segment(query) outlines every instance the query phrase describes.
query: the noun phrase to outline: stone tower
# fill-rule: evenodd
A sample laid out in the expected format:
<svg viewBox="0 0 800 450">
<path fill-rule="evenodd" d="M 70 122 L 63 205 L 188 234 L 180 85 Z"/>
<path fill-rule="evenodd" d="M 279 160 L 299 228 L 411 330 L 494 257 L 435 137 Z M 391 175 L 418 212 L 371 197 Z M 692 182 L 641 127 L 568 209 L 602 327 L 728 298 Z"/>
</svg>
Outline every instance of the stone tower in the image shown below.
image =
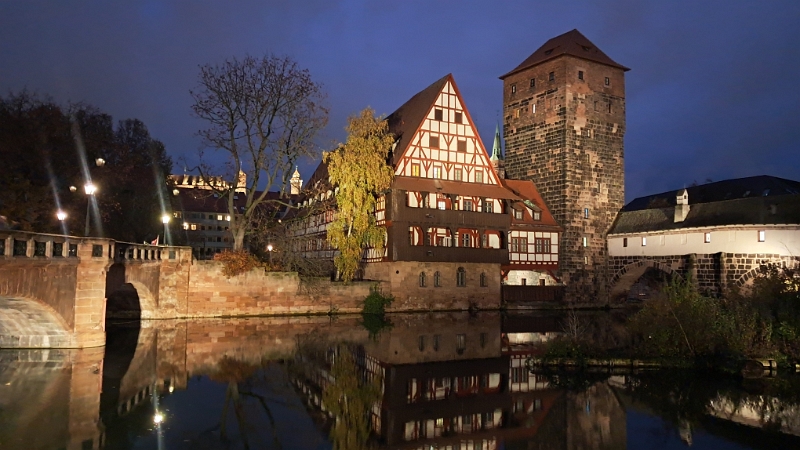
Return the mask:
<svg viewBox="0 0 800 450">
<path fill-rule="evenodd" d="M 303 181 L 300 177 L 299 170 L 297 166 L 290 180 L 290 194 L 295 195 L 300 193 L 302 189 Z"/>
<path fill-rule="evenodd" d="M 504 136 L 506 143 L 505 169 L 508 178 L 533 180 L 555 218 L 564 229 L 559 248 L 559 276 L 567 286 L 568 299 L 575 301 L 606 301 L 608 280 L 606 235 L 617 214 L 624 205 L 624 161 L 623 140 L 625 129 L 624 73 L 629 69 L 613 61 L 576 29 L 549 40 L 514 69 L 503 76 Z"/>
</svg>

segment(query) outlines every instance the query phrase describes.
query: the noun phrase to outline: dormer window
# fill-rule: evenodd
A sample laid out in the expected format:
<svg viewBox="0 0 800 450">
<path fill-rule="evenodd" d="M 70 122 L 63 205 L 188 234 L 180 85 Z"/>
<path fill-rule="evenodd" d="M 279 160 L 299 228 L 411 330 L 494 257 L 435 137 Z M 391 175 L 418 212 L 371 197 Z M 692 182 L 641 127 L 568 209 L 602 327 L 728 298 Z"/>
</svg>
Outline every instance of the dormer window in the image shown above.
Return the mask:
<svg viewBox="0 0 800 450">
<path fill-rule="evenodd" d="M 541 219 L 541 212 L 537 211 L 534 211 L 533 214 L 533 219 L 536 221 L 540 221 Z"/>
<path fill-rule="evenodd" d="M 515 209 L 514 212 L 514 218 L 517 220 L 522 220 L 523 218 L 523 212 L 524 211 Z"/>
</svg>

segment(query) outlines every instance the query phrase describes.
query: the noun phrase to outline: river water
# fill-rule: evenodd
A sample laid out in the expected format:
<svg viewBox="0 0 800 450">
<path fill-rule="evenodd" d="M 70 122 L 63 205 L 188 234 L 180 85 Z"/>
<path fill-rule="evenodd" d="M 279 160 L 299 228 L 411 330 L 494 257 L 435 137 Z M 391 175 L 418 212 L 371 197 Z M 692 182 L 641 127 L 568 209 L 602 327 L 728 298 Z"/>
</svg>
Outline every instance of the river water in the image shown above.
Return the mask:
<svg viewBox="0 0 800 450">
<path fill-rule="evenodd" d="M 109 322 L 107 347 L 78 351 L 48 350 L 0 351 L 0 449 L 290 449 L 371 448 L 488 450 L 493 449 L 720 449 L 800 449 L 800 375 L 742 378 L 683 371 L 596 371 L 588 373 L 527 371 L 524 360 L 538 353 L 541 343 L 555 338 L 566 330 L 564 317 L 549 314 L 433 313 L 390 315 L 390 323 L 363 321 L 361 316 L 227 319 L 221 320 Z M 621 324 L 619 318 L 606 314 L 585 315 L 593 333 L 610 334 Z"/>
</svg>

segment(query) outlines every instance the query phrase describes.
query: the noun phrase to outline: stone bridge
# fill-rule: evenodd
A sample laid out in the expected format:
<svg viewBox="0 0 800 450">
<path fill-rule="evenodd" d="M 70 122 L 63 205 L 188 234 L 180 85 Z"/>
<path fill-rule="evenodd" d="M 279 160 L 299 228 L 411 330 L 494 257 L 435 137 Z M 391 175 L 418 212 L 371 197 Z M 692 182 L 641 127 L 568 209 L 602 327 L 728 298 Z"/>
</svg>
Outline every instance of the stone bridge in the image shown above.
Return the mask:
<svg viewBox="0 0 800 450">
<path fill-rule="evenodd" d="M 122 302 L 138 300 L 137 313 L 140 318 L 175 317 L 187 300 L 189 266 L 191 262 L 191 249 L 187 247 L 171 247 L 124 243 L 102 238 L 86 238 L 3 230 L 0 234 L 0 348 L 79 348 L 105 346 L 105 323 L 108 299 L 120 298 Z M 132 308 L 118 308 L 110 301 L 109 310 Z"/>
<path fill-rule="evenodd" d="M 731 289 L 737 288 L 747 290 L 752 284 L 754 278 L 764 266 L 774 265 L 787 269 L 800 269 L 800 257 L 768 254 L 739 254 L 721 252 L 712 254 L 694 254 L 667 256 L 609 256 L 609 269 L 611 277 L 610 299 L 616 299 L 627 293 L 630 289 L 650 267 L 669 275 L 676 275 L 684 279 L 689 277 L 701 292 L 711 295 L 722 295 Z"/>
</svg>

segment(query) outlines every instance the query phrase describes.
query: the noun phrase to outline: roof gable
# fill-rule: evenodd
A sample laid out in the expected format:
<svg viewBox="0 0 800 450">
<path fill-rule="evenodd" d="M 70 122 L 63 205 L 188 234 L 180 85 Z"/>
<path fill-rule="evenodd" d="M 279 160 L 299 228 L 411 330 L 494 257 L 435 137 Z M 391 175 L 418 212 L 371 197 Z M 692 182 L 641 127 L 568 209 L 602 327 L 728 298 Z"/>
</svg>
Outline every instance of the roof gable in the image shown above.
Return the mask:
<svg viewBox="0 0 800 450">
<path fill-rule="evenodd" d="M 417 94 L 387 118 L 391 132 L 398 138 L 392 156 L 396 176 L 416 177 L 492 185 L 500 185 L 500 181 L 495 172 L 485 148 L 452 76 L 448 74 Z"/>
<path fill-rule="evenodd" d="M 502 79 L 526 69 L 558 57 L 563 55 L 567 55 L 603 64 L 626 71 L 630 69 L 617 63 L 609 57 L 596 46 L 587 38 L 576 29 L 574 29 L 568 32 L 550 39 L 514 69 L 499 78 Z"/>
</svg>

